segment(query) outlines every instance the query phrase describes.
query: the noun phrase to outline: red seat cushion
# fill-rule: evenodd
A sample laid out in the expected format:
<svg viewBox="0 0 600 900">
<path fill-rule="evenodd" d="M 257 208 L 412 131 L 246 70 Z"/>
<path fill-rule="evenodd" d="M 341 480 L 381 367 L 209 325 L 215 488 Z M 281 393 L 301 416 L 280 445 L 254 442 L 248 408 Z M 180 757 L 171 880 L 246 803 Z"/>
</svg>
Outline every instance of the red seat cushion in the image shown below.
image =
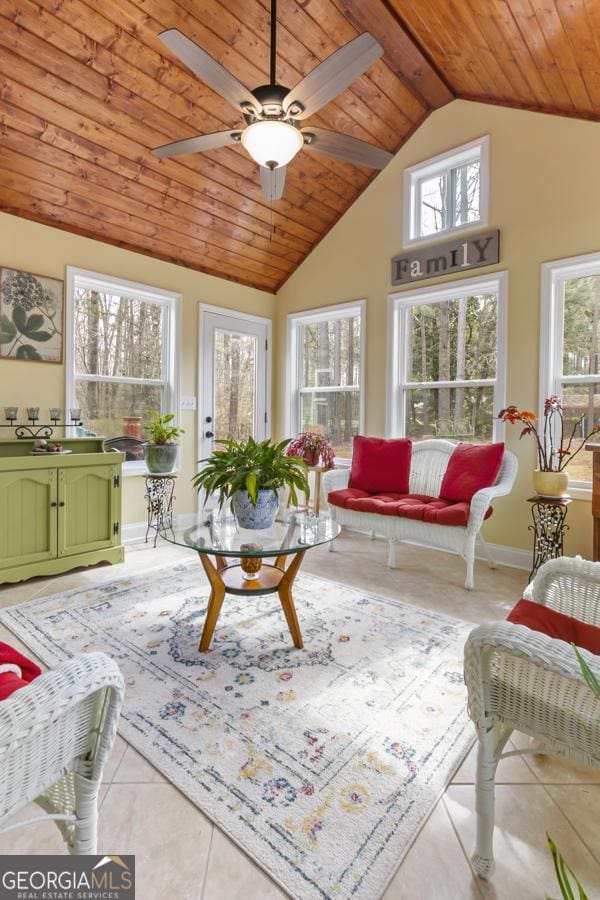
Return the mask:
<svg viewBox="0 0 600 900">
<path fill-rule="evenodd" d="M 476 492 L 483 488 L 491 486 L 495 481 L 500 469 L 504 452 L 504 442 L 490 444 L 458 443 L 450 457 L 440 490 L 440 498 L 448 501 L 469 503 Z"/>
<path fill-rule="evenodd" d="M 353 453 L 349 487 L 361 489 L 370 493 L 386 492 L 390 491 L 402 494 L 408 493 L 412 442 L 408 439 L 387 439 L 367 437 L 356 435 L 353 440 Z"/>
<path fill-rule="evenodd" d="M 18 689 L 24 687 L 41 674 L 41 669 L 32 661 L 4 642 L 0 642 L 0 701 L 5 699 Z"/>
<path fill-rule="evenodd" d="M 600 627 L 585 623 L 536 602 L 526 599 L 521 599 L 513 608 L 507 617 L 507 621 L 525 626 L 531 629 L 545 634 L 550 637 L 572 643 L 595 654 L 600 654 Z"/>
<path fill-rule="evenodd" d="M 417 494 L 400 494 L 393 492 L 370 493 L 354 488 L 331 492 L 328 496 L 329 503 L 352 511 L 402 517 L 443 525 L 464 526 L 468 523 L 470 511 L 470 503 L 457 503 Z M 486 519 L 492 514 L 492 508 L 487 509 Z"/>
</svg>

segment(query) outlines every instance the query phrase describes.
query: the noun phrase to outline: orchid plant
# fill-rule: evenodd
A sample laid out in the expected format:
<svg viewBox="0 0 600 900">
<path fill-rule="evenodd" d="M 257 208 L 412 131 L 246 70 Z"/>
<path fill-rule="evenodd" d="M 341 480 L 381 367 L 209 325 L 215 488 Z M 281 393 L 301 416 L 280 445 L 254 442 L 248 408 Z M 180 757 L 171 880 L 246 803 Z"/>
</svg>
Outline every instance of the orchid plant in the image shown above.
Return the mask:
<svg viewBox="0 0 600 900">
<path fill-rule="evenodd" d="M 521 410 L 512 405 L 500 411 L 498 417 L 501 421 L 513 423 L 521 422 L 524 426 L 520 434 L 520 438 L 530 434 L 534 436 L 537 446 L 538 467 L 541 471 L 560 472 L 574 459 L 589 438 L 600 431 L 600 424 L 596 424 L 585 436 L 576 449 L 571 449 L 585 414 L 576 419 L 573 425 L 565 430 L 565 417 L 560 398 L 555 395 L 546 398 L 544 405 L 543 424 L 537 424 L 538 418 L 535 413 L 525 410 Z"/>
</svg>

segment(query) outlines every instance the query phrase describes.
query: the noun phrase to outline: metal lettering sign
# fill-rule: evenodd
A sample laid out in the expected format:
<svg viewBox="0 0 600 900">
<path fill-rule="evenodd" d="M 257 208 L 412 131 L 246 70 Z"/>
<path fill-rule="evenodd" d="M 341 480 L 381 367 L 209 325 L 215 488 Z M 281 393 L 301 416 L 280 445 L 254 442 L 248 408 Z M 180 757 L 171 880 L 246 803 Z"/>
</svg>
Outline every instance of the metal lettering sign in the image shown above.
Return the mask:
<svg viewBox="0 0 600 900">
<path fill-rule="evenodd" d="M 499 263 L 499 245 L 500 233 L 498 228 L 466 237 L 459 236 L 448 241 L 408 250 L 392 259 L 392 285 L 402 285 L 441 275 L 468 271 L 475 268 Z"/>
</svg>

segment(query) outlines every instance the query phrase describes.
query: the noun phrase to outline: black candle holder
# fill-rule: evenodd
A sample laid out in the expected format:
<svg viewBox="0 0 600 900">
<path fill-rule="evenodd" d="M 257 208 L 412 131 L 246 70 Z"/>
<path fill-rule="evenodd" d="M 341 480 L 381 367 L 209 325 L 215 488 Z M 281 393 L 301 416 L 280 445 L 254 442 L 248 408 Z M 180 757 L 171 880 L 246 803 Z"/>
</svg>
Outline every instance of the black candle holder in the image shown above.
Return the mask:
<svg viewBox="0 0 600 900">
<path fill-rule="evenodd" d="M 64 429 L 82 427 L 82 421 L 71 423 L 60 423 L 53 421 L 53 425 L 45 424 L 37 425 L 37 419 L 30 419 L 31 425 L 21 424 L 14 426 L 14 419 L 9 425 L 5 424 L 0 424 L 0 428 L 11 428 L 18 439 L 45 438 L 49 438 L 53 436 L 55 427 L 66 428 Z"/>
</svg>

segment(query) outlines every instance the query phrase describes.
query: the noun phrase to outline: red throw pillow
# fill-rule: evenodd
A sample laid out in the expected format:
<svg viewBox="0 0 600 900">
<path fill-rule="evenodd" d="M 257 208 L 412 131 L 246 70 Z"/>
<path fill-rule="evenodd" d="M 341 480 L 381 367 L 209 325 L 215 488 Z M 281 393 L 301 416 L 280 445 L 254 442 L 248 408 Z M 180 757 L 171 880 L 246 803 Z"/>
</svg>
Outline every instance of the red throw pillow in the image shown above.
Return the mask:
<svg viewBox="0 0 600 900">
<path fill-rule="evenodd" d="M 367 437 L 358 435 L 353 438 L 353 452 L 349 488 L 356 488 L 372 493 L 387 491 L 403 494 L 408 493 L 412 444 L 410 439 L 387 439 Z"/>
<path fill-rule="evenodd" d="M 42 673 L 39 666 L 6 643 L 0 641 L 0 701 L 5 699 L 18 689 L 27 685 Z"/>
<path fill-rule="evenodd" d="M 504 452 L 504 442 L 489 444 L 458 443 L 450 457 L 440 490 L 440 498 L 448 501 L 469 503 L 476 492 L 483 488 L 491 486 L 495 481 L 501 466 Z"/>
<path fill-rule="evenodd" d="M 536 602 L 526 599 L 521 599 L 513 608 L 506 619 L 514 624 L 519 624 L 557 639 L 572 643 L 595 654 L 600 654 L 600 627 L 585 623 Z"/>
</svg>

